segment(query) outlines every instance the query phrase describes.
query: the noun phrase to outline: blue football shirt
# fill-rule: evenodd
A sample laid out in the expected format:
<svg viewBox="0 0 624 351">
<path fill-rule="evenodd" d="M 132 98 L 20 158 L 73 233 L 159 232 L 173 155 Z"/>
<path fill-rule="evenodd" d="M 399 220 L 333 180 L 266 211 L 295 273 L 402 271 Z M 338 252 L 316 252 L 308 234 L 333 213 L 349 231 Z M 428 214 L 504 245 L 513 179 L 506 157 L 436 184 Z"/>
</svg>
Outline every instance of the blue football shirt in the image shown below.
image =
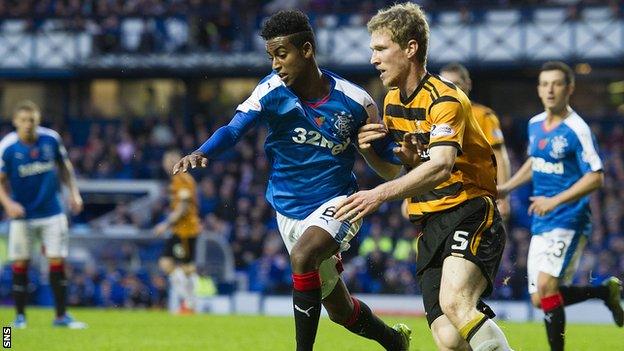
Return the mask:
<svg viewBox="0 0 624 351">
<path fill-rule="evenodd" d="M 532 173 L 533 195 L 551 197 L 556 195 L 568 189 L 587 173 L 603 170 L 602 162 L 598 154 L 596 142 L 588 125 L 576 112 L 573 112 L 557 126 L 551 130 L 546 130 L 543 125 L 546 118 L 546 111 L 534 117 L 529 121 L 528 130 L 529 140 L 528 153 L 532 161 Z M 540 234 L 558 228 L 572 229 L 587 235 L 591 232 L 589 197 L 585 197 L 559 206 L 544 216 L 533 215 L 532 234 Z"/>
<path fill-rule="evenodd" d="M 60 183 L 57 162 L 63 162 L 67 157 L 67 153 L 61 141 L 59 134 L 49 128 L 37 127 L 37 140 L 31 146 L 20 141 L 16 132 L 8 133 L 0 142 L 0 171 L 6 174 L 11 188 L 11 197 L 23 206 L 26 212 L 25 219 L 33 219 L 51 216 L 61 213 L 62 209 L 60 201 Z"/>
<path fill-rule="evenodd" d="M 262 79 L 249 98 L 237 107 L 237 113 L 229 124 L 219 129 L 199 150 L 211 158 L 231 147 L 247 131 L 261 123 L 267 125 L 268 133 L 264 147 L 271 170 L 266 193 L 267 200 L 281 215 L 296 219 L 303 219 L 325 202 L 337 196 L 351 194 L 357 190 L 356 180 L 352 171 L 355 159 L 356 149 L 354 145 L 359 127 L 366 123 L 368 118 L 379 123 L 378 109 L 370 95 L 356 85 L 326 70 L 321 71 L 330 83 L 330 93 L 321 100 L 312 102 L 302 100 L 290 89 L 286 87 L 275 72 Z"/>
</svg>

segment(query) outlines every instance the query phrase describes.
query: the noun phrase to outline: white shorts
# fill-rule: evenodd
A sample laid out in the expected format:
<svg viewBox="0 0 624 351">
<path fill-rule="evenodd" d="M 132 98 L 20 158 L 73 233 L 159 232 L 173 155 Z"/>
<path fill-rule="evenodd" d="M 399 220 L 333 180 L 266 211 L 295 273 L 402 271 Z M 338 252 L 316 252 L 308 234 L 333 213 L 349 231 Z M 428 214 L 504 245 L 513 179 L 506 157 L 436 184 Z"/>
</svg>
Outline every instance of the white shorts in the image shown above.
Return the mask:
<svg viewBox="0 0 624 351">
<path fill-rule="evenodd" d="M 42 242 L 45 256 L 51 258 L 66 258 L 68 255 L 68 243 L 69 239 L 68 228 L 68 221 L 66 215 L 61 213 L 61 214 L 43 218 L 22 220 L 24 219 L 11 220 L 9 228 L 9 260 L 25 260 L 31 258 L 32 244 L 38 236 Z"/>
<path fill-rule="evenodd" d="M 565 285 L 570 284 L 579 265 L 580 261 L 580 257 L 587 241 L 587 237 L 580 232 L 574 230 L 561 228 L 557 228 L 539 235 L 533 235 L 530 244 L 527 263 L 528 287 L 529 294 L 537 293 L 537 281 L 539 272 L 543 272 L 559 279 L 561 285 Z"/>
<path fill-rule="evenodd" d="M 289 218 L 277 213 L 277 220 L 280 233 L 289 253 L 306 229 L 312 226 L 317 226 L 328 232 L 337 242 L 340 246 L 340 252 L 345 251 L 350 247 L 349 242 L 358 232 L 362 224 L 362 220 L 352 224 L 335 220 L 333 217 L 337 203 L 346 198 L 346 196 L 339 196 L 328 201 L 303 220 L 298 220 Z M 321 286 L 322 298 L 326 297 L 332 292 L 340 278 L 340 274 L 342 271 L 342 265 L 339 253 L 322 262 L 319 268 L 319 272 L 321 280 Z"/>
</svg>

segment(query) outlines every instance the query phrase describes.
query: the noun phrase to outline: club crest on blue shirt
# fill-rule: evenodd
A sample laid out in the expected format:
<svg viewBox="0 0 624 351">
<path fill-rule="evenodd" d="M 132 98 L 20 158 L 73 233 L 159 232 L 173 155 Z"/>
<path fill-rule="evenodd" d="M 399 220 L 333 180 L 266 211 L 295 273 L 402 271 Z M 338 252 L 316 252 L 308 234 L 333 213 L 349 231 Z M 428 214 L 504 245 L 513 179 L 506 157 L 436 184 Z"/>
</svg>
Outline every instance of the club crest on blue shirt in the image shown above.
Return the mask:
<svg viewBox="0 0 624 351">
<path fill-rule="evenodd" d="M 553 136 L 551 143 L 551 150 L 549 153 L 550 156 L 556 159 L 560 159 L 564 157 L 565 155 L 565 150 L 568 145 L 568 142 L 564 135 L 558 135 L 554 137 Z"/>
<path fill-rule="evenodd" d="M 334 117 L 335 119 L 334 123 L 334 127 L 337 133 L 337 135 L 344 139 L 345 139 L 351 136 L 353 131 L 354 118 L 351 114 L 345 111 L 342 111 L 338 113 L 334 113 Z"/>
</svg>

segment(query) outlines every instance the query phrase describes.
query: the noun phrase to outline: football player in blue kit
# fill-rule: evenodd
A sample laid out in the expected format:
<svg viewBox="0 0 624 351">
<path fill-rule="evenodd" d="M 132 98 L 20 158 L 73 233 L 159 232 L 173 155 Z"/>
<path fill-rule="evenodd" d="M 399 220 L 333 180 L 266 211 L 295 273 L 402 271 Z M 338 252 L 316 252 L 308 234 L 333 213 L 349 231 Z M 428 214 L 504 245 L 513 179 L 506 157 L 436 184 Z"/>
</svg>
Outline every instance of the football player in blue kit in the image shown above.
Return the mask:
<svg viewBox="0 0 624 351">
<path fill-rule="evenodd" d="M 603 167 L 592 132 L 584 120 L 569 106 L 569 99 L 574 90 L 574 75 L 569 66 L 561 62 L 547 62 L 541 68 L 537 90 L 546 111 L 533 117 L 528 123 L 528 159 L 515 175 L 507 182 L 499 186 L 499 196 L 503 197 L 514 189 L 532 180 L 533 191 L 529 213 L 533 215 L 532 234 L 527 263 L 529 291 L 533 305 L 543 310 L 545 315 L 544 321 L 551 350 L 564 350 L 565 315 L 563 307 L 593 298 L 602 299 L 611 311 L 616 324 L 621 328 L 624 322 L 624 314 L 620 302 L 621 281 L 614 277 L 606 280 L 602 286 L 569 286 L 578 267 L 580 257 L 591 230 L 591 218 L 588 195 L 603 185 Z"/>
<path fill-rule="evenodd" d="M 353 223 L 336 221 L 333 217 L 335 204 L 358 189 L 353 171 L 356 151 L 355 143 L 358 129 L 369 120 L 379 120 L 377 108 L 372 98 L 361 88 L 329 71 L 318 68 L 315 58 L 315 40 L 308 18 L 300 11 L 293 10 L 280 12 L 270 17 L 263 26 L 261 35 L 266 41 L 266 49 L 272 63 L 272 73 L 262 79 L 249 98 L 238 106 L 236 113 L 229 124 L 220 128 L 196 151 L 182 158 L 174 168 L 174 173 L 185 172 L 191 168 L 207 166 L 208 160 L 234 145 L 244 133 L 260 124 L 268 125 L 265 150 L 271 170 L 265 199 L 275 208 L 280 233 L 289 252 L 293 274 L 293 311 L 295 318 L 297 350 L 313 350 L 322 304 L 326 309 L 331 320 L 344 326 L 352 332 L 378 342 L 387 350 L 408 350 L 411 331 L 404 325 L 388 326 L 370 311 L 367 305 L 350 295 L 340 276 L 341 269 L 340 252 L 346 250 L 359 229 L 362 221 Z M 380 154 L 392 157 L 392 144 L 377 145 Z"/>
<path fill-rule="evenodd" d="M 49 261 L 49 278 L 53 293 L 56 310 L 56 317 L 53 322 L 54 326 L 78 329 L 87 327 L 84 323 L 76 321 L 66 313 L 66 298 L 67 280 L 65 276 L 64 260 L 67 256 L 69 242 L 67 216 L 63 213 L 60 201 L 60 187 L 59 180 L 69 188 L 69 208 L 75 213 L 82 211 L 82 200 L 77 187 L 73 169 L 58 133 L 48 128 L 40 127 L 40 108 L 31 101 L 24 101 L 17 106 L 13 114 L 13 124 L 17 130 L 6 135 L 0 142 L 0 201 L 6 213 L 11 220 L 9 230 L 9 258 L 12 262 L 13 278 L 13 293 L 17 315 L 13 324 L 14 328 L 26 328 L 25 310 L 28 282 L 27 271 L 33 242 L 37 235 L 41 239 L 45 254 Z"/>
</svg>

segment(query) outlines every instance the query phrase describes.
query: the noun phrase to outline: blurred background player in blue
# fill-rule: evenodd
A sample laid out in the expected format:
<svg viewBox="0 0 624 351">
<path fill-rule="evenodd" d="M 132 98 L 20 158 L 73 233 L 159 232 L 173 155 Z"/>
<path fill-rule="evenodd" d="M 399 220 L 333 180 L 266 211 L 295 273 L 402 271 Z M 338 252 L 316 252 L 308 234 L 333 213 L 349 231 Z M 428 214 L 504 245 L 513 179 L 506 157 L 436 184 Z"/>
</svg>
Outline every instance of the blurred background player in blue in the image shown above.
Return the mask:
<svg viewBox="0 0 624 351">
<path fill-rule="evenodd" d="M 299 11 L 281 11 L 269 18 L 263 27 L 261 35 L 266 41 L 266 48 L 274 71 L 263 79 L 245 102 L 238 106 L 237 112 L 230 123 L 216 131 L 197 151 L 184 157 L 174 168 L 174 174 L 199 166 L 206 167 L 209 160 L 235 144 L 244 133 L 261 123 L 267 123 L 269 131 L 265 144 L 265 150 L 272 169 L 265 198 L 276 210 L 279 230 L 290 254 L 293 276 L 293 305 L 296 329 L 297 351 L 312 350 L 318 326 L 321 303 L 325 306 L 332 321 L 342 325 L 354 333 L 378 341 L 386 350 L 408 350 L 410 330 L 404 325 L 388 326 L 371 312 L 367 305 L 350 295 L 340 276 L 342 269 L 340 252 L 348 249 L 350 240 L 355 236 L 361 225 L 361 221 L 353 223 L 336 221 L 333 217 L 335 205 L 358 188 L 353 170 L 356 151 L 355 142 L 358 128 L 368 121 L 378 121 L 378 110 L 372 98 L 361 88 L 328 71 L 319 69 L 315 59 L 315 39 L 307 16 Z M 380 153 L 384 154 L 384 144 L 379 144 Z"/>
<path fill-rule="evenodd" d="M 527 260 L 528 288 L 534 306 L 543 310 L 545 314 L 544 320 L 551 350 L 564 350 L 565 317 L 564 306 L 595 298 L 602 299 L 613 314 L 615 322 L 621 328 L 624 322 L 624 313 L 620 304 L 621 282 L 615 276 L 605 280 L 602 286 L 569 286 L 578 267 L 580 258 L 591 230 L 589 199 L 588 195 L 603 186 L 603 165 L 599 156 L 595 138 L 588 125 L 568 104 L 575 87 L 574 72 L 564 62 L 547 62 L 542 66 L 538 82 L 537 90 L 545 111 L 533 117 L 528 124 L 529 143 L 527 160 L 515 175 L 507 182 L 499 186 L 499 196 L 505 197 L 510 191 L 532 180 L 533 194 L 528 211 L 533 216 L 531 241 Z"/>
<path fill-rule="evenodd" d="M 64 260 L 68 254 L 68 220 L 62 209 L 60 198 L 60 181 L 69 189 L 69 206 L 72 212 L 76 214 L 82 210 L 82 199 L 77 187 L 73 169 L 58 132 L 40 126 L 41 118 L 39 106 L 30 101 L 23 101 L 17 105 L 13 113 L 13 124 L 16 130 L 6 135 L 0 142 L 0 201 L 11 221 L 9 232 L 9 258 L 13 263 L 13 291 L 17 316 L 13 324 L 16 328 L 26 328 L 25 307 L 28 297 L 28 267 L 33 242 L 40 238 L 43 245 L 43 251 L 49 261 L 49 278 L 53 293 L 56 310 L 56 317 L 53 322 L 54 326 L 74 328 L 85 328 L 86 324 L 76 321 L 66 313 L 66 298 L 67 280 L 65 274 Z"/>
</svg>

